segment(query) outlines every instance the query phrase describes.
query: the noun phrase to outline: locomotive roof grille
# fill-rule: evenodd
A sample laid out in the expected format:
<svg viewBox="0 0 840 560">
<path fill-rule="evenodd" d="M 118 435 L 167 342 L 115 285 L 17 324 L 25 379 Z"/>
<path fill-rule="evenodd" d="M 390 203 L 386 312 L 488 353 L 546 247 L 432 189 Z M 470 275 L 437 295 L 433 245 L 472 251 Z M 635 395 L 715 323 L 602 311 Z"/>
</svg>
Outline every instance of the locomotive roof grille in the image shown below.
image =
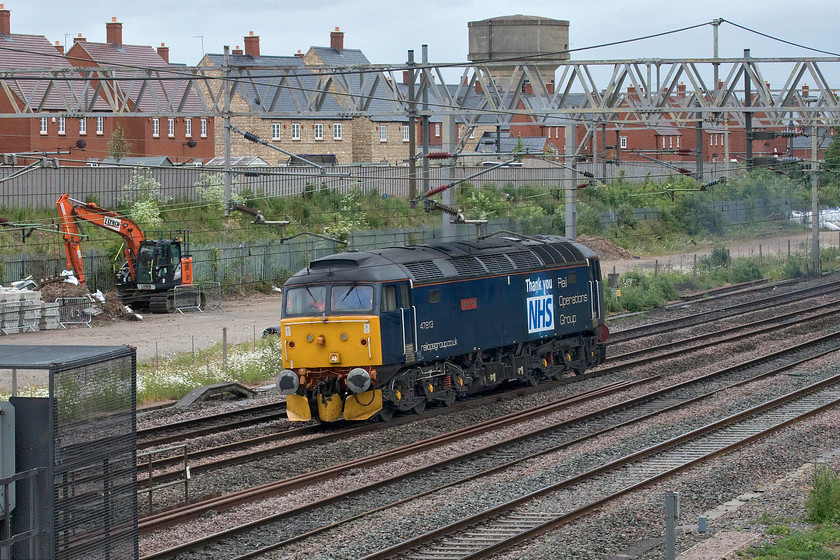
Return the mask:
<svg viewBox="0 0 840 560">
<path fill-rule="evenodd" d="M 496 255 L 485 255 L 478 258 L 484 265 L 490 273 L 497 274 L 511 272 L 517 268 L 512 261 L 503 254 Z"/>
<path fill-rule="evenodd" d="M 409 271 L 416 281 L 425 281 L 442 279 L 444 278 L 443 274 L 437 264 L 430 260 L 406 263 L 404 264 L 405 268 Z"/>
<path fill-rule="evenodd" d="M 517 269 L 529 269 L 538 268 L 543 265 L 534 253 L 530 251 L 520 251 L 522 252 L 508 253 L 508 256 L 511 260 Z"/>
<path fill-rule="evenodd" d="M 486 272 L 485 268 L 477 258 L 470 256 L 465 257 L 458 257 L 449 259 L 450 262 L 459 275 L 466 276 L 484 275 Z"/>
</svg>

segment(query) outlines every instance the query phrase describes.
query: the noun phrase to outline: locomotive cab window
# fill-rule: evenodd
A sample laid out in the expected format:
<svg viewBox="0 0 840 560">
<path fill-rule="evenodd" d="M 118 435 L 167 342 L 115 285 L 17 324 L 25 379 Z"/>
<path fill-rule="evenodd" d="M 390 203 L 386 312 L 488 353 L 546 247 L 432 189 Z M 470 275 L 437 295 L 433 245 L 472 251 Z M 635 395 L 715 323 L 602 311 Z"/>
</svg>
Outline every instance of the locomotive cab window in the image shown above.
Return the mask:
<svg viewBox="0 0 840 560">
<path fill-rule="evenodd" d="M 392 285 L 387 285 L 382 288 L 381 304 L 380 308 L 381 312 L 386 312 L 395 311 L 397 308 L 397 295 L 396 286 Z"/>
<path fill-rule="evenodd" d="M 319 314 L 325 311 L 326 307 L 326 286 L 320 285 L 312 285 L 314 286 L 293 287 L 285 290 L 284 316 L 289 316 L 294 315 Z"/>
<path fill-rule="evenodd" d="M 331 287 L 330 309 L 334 312 L 359 312 L 364 311 L 371 312 L 373 305 L 373 287 L 369 285 L 361 285 L 354 284 L 350 285 L 335 285 Z"/>
</svg>

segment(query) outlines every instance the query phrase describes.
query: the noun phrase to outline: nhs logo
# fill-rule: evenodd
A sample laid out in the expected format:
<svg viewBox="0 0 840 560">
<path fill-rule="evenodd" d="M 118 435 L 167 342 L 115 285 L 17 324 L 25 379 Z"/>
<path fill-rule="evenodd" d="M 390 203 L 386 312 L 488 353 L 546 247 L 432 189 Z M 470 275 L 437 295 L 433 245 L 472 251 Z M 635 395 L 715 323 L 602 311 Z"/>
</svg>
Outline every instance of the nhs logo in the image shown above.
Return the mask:
<svg viewBox="0 0 840 560">
<path fill-rule="evenodd" d="M 528 332 L 531 333 L 552 330 L 554 327 L 553 304 L 553 295 L 546 295 L 535 297 L 527 298 L 528 316 Z"/>
</svg>

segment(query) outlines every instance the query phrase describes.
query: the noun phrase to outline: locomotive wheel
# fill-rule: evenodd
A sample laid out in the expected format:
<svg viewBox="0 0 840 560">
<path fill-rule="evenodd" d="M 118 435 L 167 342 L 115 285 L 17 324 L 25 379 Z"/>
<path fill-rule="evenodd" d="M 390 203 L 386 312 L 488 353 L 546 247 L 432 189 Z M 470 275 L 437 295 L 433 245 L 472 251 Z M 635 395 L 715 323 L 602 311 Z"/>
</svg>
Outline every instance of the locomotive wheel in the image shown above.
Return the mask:
<svg viewBox="0 0 840 560">
<path fill-rule="evenodd" d="M 383 403 L 383 408 L 379 412 L 376 417 L 377 420 L 381 422 L 389 422 L 392 420 L 394 413 L 394 409 L 391 403 Z"/>
</svg>

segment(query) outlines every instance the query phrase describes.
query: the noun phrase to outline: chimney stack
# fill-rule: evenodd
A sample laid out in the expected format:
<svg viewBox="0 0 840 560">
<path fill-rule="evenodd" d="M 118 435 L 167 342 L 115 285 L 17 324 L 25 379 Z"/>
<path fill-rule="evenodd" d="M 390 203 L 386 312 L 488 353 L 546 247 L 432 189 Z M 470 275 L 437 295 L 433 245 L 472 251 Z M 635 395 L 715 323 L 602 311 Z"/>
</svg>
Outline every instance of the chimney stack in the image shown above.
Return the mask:
<svg viewBox="0 0 840 560">
<path fill-rule="evenodd" d="M 299 58 L 303 58 L 304 56 L 304 55 L 299 48 L 298 51 L 293 55 Z"/>
<path fill-rule="evenodd" d="M 169 62 L 169 47 L 165 46 L 165 44 L 161 43 L 160 47 L 157 48 L 157 52 L 160 57 L 168 64 Z"/>
<path fill-rule="evenodd" d="M 680 82 L 677 86 L 677 91 L 678 97 L 683 98 L 686 96 L 686 85 L 682 82 Z"/>
<path fill-rule="evenodd" d="M 5 8 L 4 4 L 0 4 L 0 34 L 7 36 L 11 34 L 10 25 L 10 10 Z"/>
<path fill-rule="evenodd" d="M 243 54 L 243 50 L 241 49 L 239 45 L 237 45 L 231 52 L 231 54 L 236 55 L 241 55 Z"/>
<path fill-rule="evenodd" d="M 112 16 L 112 21 L 106 24 L 106 32 L 107 42 L 113 44 L 117 46 L 122 46 L 122 23 L 117 22 L 117 18 Z"/>
<path fill-rule="evenodd" d="M 59 53 L 59 54 L 63 55 L 64 53 L 64 48 L 60 43 L 59 41 L 55 41 L 55 47 Z"/>
<path fill-rule="evenodd" d="M 254 31 L 250 31 L 248 36 L 244 36 L 244 42 L 245 54 L 256 58 L 260 57 L 260 51 L 259 36 L 254 35 Z"/>
<path fill-rule="evenodd" d="M 86 38 L 81 35 L 83 34 L 79 33 L 78 33 L 77 37 L 74 37 L 74 44 L 77 43 L 82 42 L 86 42 Z"/>
<path fill-rule="evenodd" d="M 339 27 L 335 27 L 335 31 L 331 32 L 330 37 L 330 46 L 339 52 L 343 51 L 344 47 L 344 33 L 339 30 Z"/>
</svg>

